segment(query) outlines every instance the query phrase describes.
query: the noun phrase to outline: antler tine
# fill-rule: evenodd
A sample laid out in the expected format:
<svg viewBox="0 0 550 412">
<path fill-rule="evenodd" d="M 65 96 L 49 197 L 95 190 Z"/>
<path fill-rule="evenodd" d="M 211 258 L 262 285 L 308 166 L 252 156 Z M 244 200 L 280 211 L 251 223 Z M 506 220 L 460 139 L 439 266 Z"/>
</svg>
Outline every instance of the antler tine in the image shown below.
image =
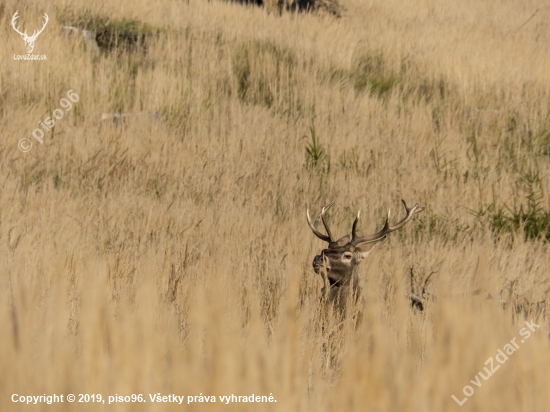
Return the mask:
<svg viewBox="0 0 550 412">
<path fill-rule="evenodd" d="M 331 203 L 322 208 L 321 215 L 321 219 L 331 243 L 333 242 L 333 237 L 331 233 L 330 229 L 325 219 L 325 212 L 330 209 L 333 205 L 335 203 Z"/>
<path fill-rule="evenodd" d="M 332 235 L 324 216 L 325 212 L 334 204 L 332 202 L 326 206 L 322 208 L 320 215 L 324 226 L 327 233 L 327 235 L 322 234 L 311 221 L 308 208 L 306 209 L 307 221 L 310 228 L 315 235 L 322 240 L 331 244 L 333 241 Z M 317 221 L 314 223 L 318 223 L 318 219 Z"/>
<path fill-rule="evenodd" d="M 314 225 L 312 224 L 309 213 L 309 209 L 306 209 L 306 211 L 307 221 L 310 228 L 315 235 L 322 240 L 329 242 L 330 242 L 328 236 L 324 235 L 316 229 Z"/>
<path fill-rule="evenodd" d="M 49 20 L 49 17 L 46 12 L 44 15 L 44 21 L 45 19 L 42 29 L 41 28 L 40 33 L 44 30 Z"/>
<path fill-rule="evenodd" d="M 19 16 L 18 15 L 18 11 L 16 11 L 12 18 L 11 23 L 12 26 L 15 31 L 19 34 L 23 36 L 24 35 L 26 35 L 26 29 L 25 32 L 21 32 L 19 29 L 19 27 L 16 27 L 16 22 Z"/>
<path fill-rule="evenodd" d="M 390 231 L 393 231 L 398 229 L 405 225 L 412 217 L 415 213 L 420 204 L 416 203 L 413 207 L 409 209 L 406 204 L 406 203 L 403 199 L 401 200 L 405 208 L 406 212 L 406 217 L 401 221 L 394 226 L 390 227 Z"/>
<path fill-rule="evenodd" d="M 357 224 L 359 220 L 360 216 L 360 210 L 359 210 L 355 219 L 354 220 L 352 227 L 352 240 L 356 238 L 356 230 Z"/>
<path fill-rule="evenodd" d="M 45 20 L 43 24 L 43 27 L 39 30 L 34 30 L 33 34 L 31 37 L 31 38 L 35 38 L 44 31 L 45 28 L 49 20 L 49 18 L 47 14 L 45 12 L 44 16 Z"/>
<path fill-rule="evenodd" d="M 354 221 L 354 227 L 352 232 L 353 236 L 351 243 L 355 246 L 362 243 L 372 243 L 380 241 L 384 239 L 386 235 L 402 227 L 412 218 L 415 213 L 418 213 L 425 209 L 424 207 L 420 207 L 417 202 L 413 207 L 409 208 L 407 207 L 406 203 L 403 199 L 402 202 L 406 211 L 406 216 L 399 222 L 396 225 L 392 226 L 389 225 L 390 210 L 388 210 L 388 214 L 383 228 L 378 232 L 372 235 L 363 237 L 357 237 L 355 231 L 355 227 L 356 223 Z"/>
</svg>

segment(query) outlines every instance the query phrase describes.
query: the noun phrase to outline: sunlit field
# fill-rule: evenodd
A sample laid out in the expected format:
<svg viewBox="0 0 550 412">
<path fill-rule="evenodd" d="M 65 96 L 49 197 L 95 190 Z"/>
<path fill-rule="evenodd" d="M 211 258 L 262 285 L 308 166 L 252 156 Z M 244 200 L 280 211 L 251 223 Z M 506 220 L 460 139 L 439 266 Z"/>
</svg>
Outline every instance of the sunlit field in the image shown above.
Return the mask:
<svg viewBox="0 0 550 412">
<path fill-rule="evenodd" d="M 341 18 L 325 13 L 279 13 L 237 3 L 199 0 L 28 2 L 0 2 L 0 137 L 0 410 L 5 411 L 438 411 L 550 411 L 549 293 L 550 273 L 550 6 L 543 0 L 464 1 L 420 0 L 341 0 Z M 322 278 L 314 273 L 310 262 L 327 245 L 313 235 L 306 222 L 306 207 L 316 215 L 326 203 L 335 202 L 328 215 L 335 237 L 349 234 L 356 211 L 361 210 L 360 232 L 373 233 L 382 227 L 388 207 L 394 223 L 404 215 L 400 200 L 427 208 L 401 230 L 391 234 L 359 268 L 364 298 L 341 319 L 321 304 Z M 33 54 L 48 56 L 42 61 L 14 60 L 14 55 L 26 55 L 25 43 L 11 25 L 15 11 L 20 12 L 16 24 L 30 35 L 42 26 L 46 12 L 50 20 L 35 42 Z M 104 33 L 97 49 L 61 26 Z M 24 404 L 26 396 L 63 395 L 63 402 Z M 411 307 L 409 291 L 427 298 L 423 313 Z M 42 127 L 58 108 L 62 115 L 47 132 Z M 21 138 L 33 144 L 27 153 L 19 149 Z M 41 144 L 33 134 L 37 127 L 44 131 Z"/>
</svg>

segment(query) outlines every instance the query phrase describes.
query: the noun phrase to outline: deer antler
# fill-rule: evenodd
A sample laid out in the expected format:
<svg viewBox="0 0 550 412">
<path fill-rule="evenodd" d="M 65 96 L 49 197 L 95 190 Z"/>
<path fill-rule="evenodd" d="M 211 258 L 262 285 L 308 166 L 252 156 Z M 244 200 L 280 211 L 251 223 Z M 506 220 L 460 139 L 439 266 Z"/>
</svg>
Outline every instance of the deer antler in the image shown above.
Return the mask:
<svg viewBox="0 0 550 412">
<path fill-rule="evenodd" d="M 384 239 L 386 235 L 404 226 L 412 217 L 415 213 L 419 213 L 424 210 L 424 207 L 420 207 L 417 202 L 412 208 L 408 208 L 405 201 L 403 199 L 402 202 L 406 210 L 406 216 L 399 222 L 396 225 L 392 226 L 389 225 L 390 210 L 388 210 L 388 214 L 383 228 L 378 232 L 372 235 L 363 237 L 358 237 L 356 231 L 357 225 L 359 218 L 360 214 L 359 212 L 353 223 L 352 230 L 352 239 L 350 243 L 354 246 L 365 243 L 374 243 Z"/>
<path fill-rule="evenodd" d="M 324 216 L 326 211 L 332 207 L 333 203 L 331 203 L 326 206 L 322 208 L 320 215 L 321 220 L 325 228 L 327 235 L 322 234 L 316 227 L 319 222 L 319 216 L 316 220 L 314 224 L 312 224 L 309 213 L 309 209 L 306 209 L 306 212 L 308 224 L 314 234 L 319 238 L 324 241 L 329 243 L 329 244 L 334 242 L 331 232 L 327 223 Z"/>
<path fill-rule="evenodd" d="M 16 11 L 12 18 L 11 23 L 12 26 L 15 31 L 22 36 L 27 37 L 26 30 L 24 31 L 26 32 L 21 32 L 18 27 L 15 26 L 17 18 L 19 17 L 18 15 L 18 11 Z"/>
<path fill-rule="evenodd" d="M 34 31 L 32 36 L 28 36 L 25 29 L 24 33 L 20 31 L 18 26 L 17 28 L 16 26 L 16 22 L 19 16 L 18 15 L 18 11 L 16 11 L 16 12 L 13 16 L 11 22 L 11 24 L 14 30 L 19 34 L 27 41 L 35 41 L 38 36 L 45 28 L 49 20 L 49 16 L 45 13 L 44 16 L 45 20 L 41 29 L 40 30 L 36 30 Z"/>
<path fill-rule="evenodd" d="M 45 28 L 49 20 L 49 18 L 47 14 L 45 12 L 44 16 L 45 20 L 41 29 L 37 31 L 37 30 L 34 31 L 32 37 L 31 35 L 31 39 L 35 40 L 38 36 Z"/>
</svg>

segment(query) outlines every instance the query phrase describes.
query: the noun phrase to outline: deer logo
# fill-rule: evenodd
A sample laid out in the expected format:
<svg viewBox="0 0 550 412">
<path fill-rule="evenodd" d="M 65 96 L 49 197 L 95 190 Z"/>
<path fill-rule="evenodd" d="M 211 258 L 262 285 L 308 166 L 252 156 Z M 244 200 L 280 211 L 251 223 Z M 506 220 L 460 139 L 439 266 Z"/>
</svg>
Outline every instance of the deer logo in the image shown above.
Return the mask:
<svg viewBox="0 0 550 412">
<path fill-rule="evenodd" d="M 45 28 L 49 20 L 48 16 L 45 12 L 44 17 L 45 20 L 41 29 L 34 31 L 32 36 L 27 36 L 26 30 L 23 32 L 20 31 L 18 27 L 16 27 L 16 21 L 18 17 L 18 11 L 16 11 L 11 20 L 11 24 L 13 28 L 22 38 L 25 41 L 27 53 L 30 54 L 32 53 L 35 45 L 35 41 Z"/>
<path fill-rule="evenodd" d="M 418 203 L 409 209 L 403 199 L 402 201 L 407 215 L 393 227 L 389 225 L 390 212 L 389 211 L 383 228 L 373 235 L 361 237 L 357 235 L 357 226 L 359 219 L 360 211 L 353 222 L 351 234 L 335 240 L 325 218 L 326 211 L 331 207 L 332 203 L 322 208 L 321 212 L 313 224 L 310 219 L 309 210 L 306 209 L 307 221 L 313 233 L 320 239 L 328 243 L 328 247 L 315 257 L 312 264 L 315 272 L 323 277 L 325 285 L 322 290 L 323 296 L 328 303 L 334 304 L 341 309 L 345 308 L 345 303 L 351 292 L 356 302 L 360 294 L 359 279 L 357 273 L 357 268 L 360 262 L 372 252 L 379 242 L 383 241 L 388 234 L 401 228 L 411 220 L 414 214 L 423 211 L 425 207 L 420 207 Z M 326 235 L 320 232 L 317 227 L 321 221 L 325 229 Z"/>
</svg>

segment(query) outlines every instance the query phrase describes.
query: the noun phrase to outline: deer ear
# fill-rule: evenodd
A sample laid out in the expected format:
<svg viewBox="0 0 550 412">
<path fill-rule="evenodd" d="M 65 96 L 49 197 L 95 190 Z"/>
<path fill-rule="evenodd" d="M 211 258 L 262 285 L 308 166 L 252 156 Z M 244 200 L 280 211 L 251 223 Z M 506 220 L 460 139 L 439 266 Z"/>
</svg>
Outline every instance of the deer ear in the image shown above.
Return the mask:
<svg viewBox="0 0 550 412">
<path fill-rule="evenodd" d="M 372 251 L 376 249 L 377 247 L 381 242 L 376 242 L 376 243 L 363 246 L 363 247 L 360 246 L 356 248 L 356 252 L 359 257 L 360 257 L 360 261 L 368 257 Z"/>
</svg>

